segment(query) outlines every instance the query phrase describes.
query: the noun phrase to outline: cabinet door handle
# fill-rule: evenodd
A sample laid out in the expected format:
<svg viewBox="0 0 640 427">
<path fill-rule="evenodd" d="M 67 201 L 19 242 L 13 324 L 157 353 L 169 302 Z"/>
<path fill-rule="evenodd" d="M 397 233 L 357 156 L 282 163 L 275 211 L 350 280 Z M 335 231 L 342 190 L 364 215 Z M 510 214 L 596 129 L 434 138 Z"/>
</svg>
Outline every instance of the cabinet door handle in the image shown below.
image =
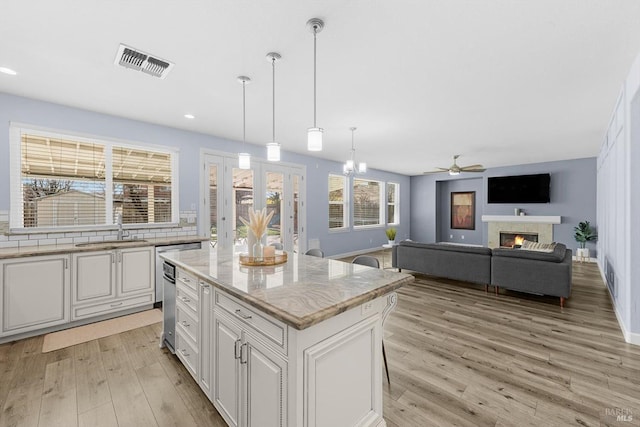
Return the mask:
<svg viewBox="0 0 640 427">
<path fill-rule="evenodd" d="M 234 358 L 236 359 L 240 359 L 241 355 L 241 340 L 239 339 L 235 341 L 234 352 Z"/>
<path fill-rule="evenodd" d="M 120 306 L 124 303 L 122 302 L 118 302 L 120 303 L 115 303 L 110 305 L 111 307 L 115 307 Z"/>
<path fill-rule="evenodd" d="M 182 325 L 185 327 L 190 327 L 190 324 L 185 321 L 182 321 Z"/>
<path fill-rule="evenodd" d="M 68 269 L 68 259 L 66 258 L 64 258 L 64 269 Z"/>
<path fill-rule="evenodd" d="M 186 303 L 188 303 L 192 301 L 190 299 L 185 297 L 181 297 L 182 301 Z"/>
<path fill-rule="evenodd" d="M 191 354 L 187 353 L 186 349 L 181 349 L 183 350 L 180 350 L 182 354 L 186 357 L 189 357 L 190 355 Z"/>
<path fill-rule="evenodd" d="M 252 316 L 250 315 L 243 314 L 241 310 L 240 309 L 236 309 L 235 312 L 235 314 L 245 320 L 248 320 L 252 318 Z"/>
<path fill-rule="evenodd" d="M 115 263 L 115 258 L 113 253 L 110 254 L 112 264 Z"/>
<path fill-rule="evenodd" d="M 243 343 L 245 344 L 242 344 L 240 352 L 240 363 L 242 364 L 246 364 L 247 362 L 248 357 L 247 352 L 248 348 L 247 343 Z"/>
</svg>

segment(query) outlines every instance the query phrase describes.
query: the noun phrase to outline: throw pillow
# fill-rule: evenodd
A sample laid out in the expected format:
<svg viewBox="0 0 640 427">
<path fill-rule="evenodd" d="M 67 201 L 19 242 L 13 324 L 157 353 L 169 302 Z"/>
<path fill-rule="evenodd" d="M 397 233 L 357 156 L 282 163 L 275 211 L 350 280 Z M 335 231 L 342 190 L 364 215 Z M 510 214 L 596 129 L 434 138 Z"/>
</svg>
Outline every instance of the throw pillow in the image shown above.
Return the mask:
<svg viewBox="0 0 640 427">
<path fill-rule="evenodd" d="M 554 251 L 556 244 L 555 242 L 551 243 L 546 243 L 536 242 L 525 240 L 521 244 L 521 249 L 533 251 L 550 253 Z"/>
</svg>

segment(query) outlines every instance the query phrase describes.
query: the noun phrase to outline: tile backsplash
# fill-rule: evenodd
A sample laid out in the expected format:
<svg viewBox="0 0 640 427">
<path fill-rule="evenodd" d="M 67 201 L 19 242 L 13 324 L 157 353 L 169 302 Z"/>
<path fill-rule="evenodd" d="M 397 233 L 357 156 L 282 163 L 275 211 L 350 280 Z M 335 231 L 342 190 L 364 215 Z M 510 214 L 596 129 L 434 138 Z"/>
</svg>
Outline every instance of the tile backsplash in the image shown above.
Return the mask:
<svg viewBox="0 0 640 427">
<path fill-rule="evenodd" d="M 117 230 L 80 231 L 32 233 L 26 234 L 13 234 L 9 233 L 9 211 L 0 211 L 0 248 L 14 248 L 32 246 L 41 246 L 59 244 L 73 244 L 117 239 Z M 197 234 L 196 218 L 196 211 L 184 211 L 180 213 L 180 225 L 173 227 L 132 229 L 125 226 L 125 230 L 129 232 L 129 239 L 144 239 L 187 236 L 192 236 Z"/>
</svg>

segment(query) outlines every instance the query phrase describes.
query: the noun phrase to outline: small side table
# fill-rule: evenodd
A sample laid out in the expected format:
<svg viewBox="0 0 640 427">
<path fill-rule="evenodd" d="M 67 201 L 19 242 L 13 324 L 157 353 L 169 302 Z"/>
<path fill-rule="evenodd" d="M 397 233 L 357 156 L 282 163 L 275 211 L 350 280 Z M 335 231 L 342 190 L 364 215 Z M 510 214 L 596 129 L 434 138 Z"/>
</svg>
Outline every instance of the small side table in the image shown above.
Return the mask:
<svg viewBox="0 0 640 427">
<path fill-rule="evenodd" d="M 386 267 L 386 257 L 387 249 L 389 249 L 389 251 L 388 252 L 390 257 L 392 257 L 392 250 L 393 246 L 397 246 L 394 244 L 384 244 L 382 245 L 383 249 L 383 270 L 389 268 L 393 268 L 392 266 L 390 267 Z"/>
</svg>

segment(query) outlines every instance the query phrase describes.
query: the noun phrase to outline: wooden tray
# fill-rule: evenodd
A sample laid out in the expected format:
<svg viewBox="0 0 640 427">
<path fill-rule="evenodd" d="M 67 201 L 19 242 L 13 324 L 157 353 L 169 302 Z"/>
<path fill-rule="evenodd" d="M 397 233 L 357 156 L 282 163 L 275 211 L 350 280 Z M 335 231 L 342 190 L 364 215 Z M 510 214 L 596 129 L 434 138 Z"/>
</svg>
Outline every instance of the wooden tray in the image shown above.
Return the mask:
<svg viewBox="0 0 640 427">
<path fill-rule="evenodd" d="M 287 252 L 280 253 L 276 253 L 274 257 L 264 257 L 260 259 L 250 256 L 247 254 L 239 254 L 239 261 L 241 265 L 250 266 L 268 266 L 282 264 L 287 262 Z"/>
</svg>

